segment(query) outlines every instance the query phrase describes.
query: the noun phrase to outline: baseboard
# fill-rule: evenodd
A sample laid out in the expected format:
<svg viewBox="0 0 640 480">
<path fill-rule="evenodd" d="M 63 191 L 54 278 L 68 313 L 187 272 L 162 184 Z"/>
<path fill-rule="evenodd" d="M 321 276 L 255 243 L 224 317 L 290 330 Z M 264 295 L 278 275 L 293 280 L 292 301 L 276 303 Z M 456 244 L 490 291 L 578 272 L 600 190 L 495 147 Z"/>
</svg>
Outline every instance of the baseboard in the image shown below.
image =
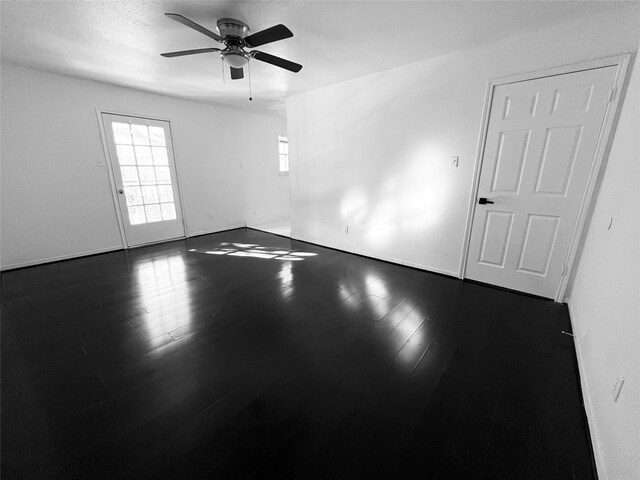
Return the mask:
<svg viewBox="0 0 640 480">
<path fill-rule="evenodd" d="M 266 222 L 254 224 L 251 224 L 247 223 L 247 227 L 257 228 L 258 227 L 266 227 L 272 225 L 283 225 L 281 224 L 291 225 L 291 223 L 289 219 L 285 218 L 286 219 L 277 220 Z"/>
<path fill-rule="evenodd" d="M 543 301 L 552 302 L 556 301 L 552 298 L 545 297 L 513 289 L 476 280 L 468 278 L 464 278 L 463 281 L 470 283 L 507 292 L 514 294 L 528 297 Z M 560 303 L 559 301 L 555 303 Z"/>
<path fill-rule="evenodd" d="M 78 258 L 125 249 L 122 245 L 82 252 L 51 257 L 23 262 L 19 262 L 2 266 L 0 269 L 2 271 L 6 271 L 50 263 Z M 246 227 L 244 223 L 240 223 L 232 225 L 204 231 L 192 232 L 189 233 L 187 238 L 230 230 Z M 174 241 L 180 239 L 172 239 L 168 241 Z"/>
<path fill-rule="evenodd" d="M 275 233 L 272 231 L 262 229 L 257 227 L 248 226 L 245 228 L 252 230 L 270 234 L 284 238 L 293 239 L 291 236 L 277 233 Z M 309 243 L 311 242 L 306 242 Z"/>
<path fill-rule="evenodd" d="M 587 376 L 583 361 L 583 357 L 579 340 L 580 336 L 578 329 L 576 327 L 577 322 L 574 321 L 575 316 L 571 304 L 571 299 L 568 299 L 567 304 L 571 326 L 574 337 L 574 342 L 583 403 L 591 444 L 591 448 L 596 476 L 596 478 L 603 478 L 598 474 L 604 471 L 604 464 L 601 456 L 598 439 L 594 434 L 596 433 L 595 425 L 592 419 L 595 418 L 589 392 Z"/>
<path fill-rule="evenodd" d="M 451 271 L 432 267 L 414 262 L 412 262 L 387 256 L 375 255 L 369 252 L 339 245 L 332 245 L 320 242 L 314 239 L 313 240 L 299 235 L 294 235 L 292 232 L 291 239 L 297 240 L 317 245 L 324 247 L 342 251 L 373 259 L 418 269 L 451 277 L 458 279 L 458 272 Z"/>
<path fill-rule="evenodd" d="M 232 225 L 210 229 L 192 232 L 187 233 L 187 238 L 216 233 L 219 233 L 225 231 L 232 230 L 245 227 L 245 222 L 241 223 L 233 224 Z"/>
<path fill-rule="evenodd" d="M 68 254 L 23 262 L 19 262 L 2 266 L 0 270 L 5 271 L 28 267 L 50 263 L 84 257 L 99 254 L 122 250 L 125 248 L 121 245 L 118 246 L 110 247 L 83 252 L 78 253 Z"/>
</svg>

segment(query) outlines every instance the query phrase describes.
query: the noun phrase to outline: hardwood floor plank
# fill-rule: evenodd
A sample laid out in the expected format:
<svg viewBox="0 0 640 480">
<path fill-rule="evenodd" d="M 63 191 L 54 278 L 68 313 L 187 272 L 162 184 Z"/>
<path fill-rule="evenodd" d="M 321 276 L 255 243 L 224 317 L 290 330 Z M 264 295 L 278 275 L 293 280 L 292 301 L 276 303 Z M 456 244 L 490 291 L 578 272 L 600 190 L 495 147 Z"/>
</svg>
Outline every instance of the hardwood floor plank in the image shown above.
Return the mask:
<svg viewBox="0 0 640 480">
<path fill-rule="evenodd" d="M 270 478 L 535 479 L 594 478 L 571 339 L 559 333 L 568 329 L 567 306 L 251 230 L 241 229 L 168 243 L 104 254 L 2 273 L 1 390 L 2 478 Z"/>
</svg>

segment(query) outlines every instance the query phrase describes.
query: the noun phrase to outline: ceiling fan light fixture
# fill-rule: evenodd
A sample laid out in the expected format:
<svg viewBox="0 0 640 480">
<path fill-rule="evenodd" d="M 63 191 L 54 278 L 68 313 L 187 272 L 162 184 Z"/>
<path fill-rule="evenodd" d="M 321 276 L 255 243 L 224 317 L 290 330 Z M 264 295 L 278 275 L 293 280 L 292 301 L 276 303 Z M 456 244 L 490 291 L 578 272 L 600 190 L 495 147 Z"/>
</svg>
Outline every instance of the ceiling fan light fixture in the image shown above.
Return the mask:
<svg viewBox="0 0 640 480">
<path fill-rule="evenodd" d="M 228 52 L 221 52 L 221 56 L 228 65 L 235 68 L 241 68 L 245 66 L 249 61 L 248 55 L 242 52 L 236 51 L 230 51 Z"/>
</svg>

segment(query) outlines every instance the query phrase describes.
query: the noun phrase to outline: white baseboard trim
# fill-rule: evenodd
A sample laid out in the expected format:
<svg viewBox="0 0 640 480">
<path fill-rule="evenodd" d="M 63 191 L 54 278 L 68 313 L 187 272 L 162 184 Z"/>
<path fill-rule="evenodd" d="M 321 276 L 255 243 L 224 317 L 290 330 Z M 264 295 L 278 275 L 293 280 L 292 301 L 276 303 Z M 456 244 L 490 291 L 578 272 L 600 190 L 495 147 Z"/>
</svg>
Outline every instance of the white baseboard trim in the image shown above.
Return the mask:
<svg viewBox="0 0 640 480">
<path fill-rule="evenodd" d="M 605 471 L 595 424 L 594 421 L 595 416 L 589 393 L 588 381 L 584 364 L 580 341 L 580 335 L 577 326 L 578 322 L 574 321 L 576 317 L 572 308 L 572 303 L 570 297 L 567 302 L 572 330 L 574 337 L 574 341 L 580 379 L 583 401 L 587 418 L 591 441 L 597 470 L 598 478 L 604 478 Z"/>
<path fill-rule="evenodd" d="M 18 262 L 1 266 L 0 270 L 4 271 L 38 265 L 88 256 L 97 254 L 126 249 L 123 245 L 119 245 L 110 247 L 75 253 L 43 258 L 22 262 Z M 195 236 L 208 234 L 245 227 L 244 222 L 209 230 L 193 232 L 189 232 L 187 238 Z M 171 241 L 180 239 L 172 239 Z"/>
<path fill-rule="evenodd" d="M 457 279 L 459 276 L 458 272 L 451 271 L 428 266 L 418 263 L 387 256 L 378 255 L 362 250 L 355 249 L 341 245 L 332 245 L 313 239 L 291 233 L 291 239 L 302 241 L 319 245 L 324 247 L 336 249 L 351 253 L 385 261 L 396 264 L 406 266 L 430 272 L 453 277 Z"/>
<path fill-rule="evenodd" d="M 285 237 L 291 238 L 291 230 L 290 223 L 286 222 L 269 222 L 271 223 L 253 225 L 247 224 L 247 228 L 252 229 Z"/>
<path fill-rule="evenodd" d="M 202 230 L 200 231 L 188 232 L 187 238 L 203 235 L 217 233 L 228 230 L 231 230 L 239 228 L 245 228 L 245 223 L 243 222 L 222 227 L 218 227 L 213 229 Z"/>
<path fill-rule="evenodd" d="M 279 236 L 289 238 L 294 238 L 284 233 L 275 231 L 271 229 L 264 228 L 255 226 L 249 226 L 248 224 L 247 228 Z"/>
<path fill-rule="evenodd" d="M 257 226 L 266 226 L 277 225 L 275 226 L 286 224 L 286 225 L 290 225 L 291 223 L 289 218 L 286 218 L 278 220 L 273 220 L 268 222 L 264 222 L 256 224 L 253 224 L 247 223 L 247 227 L 251 227 L 253 228 Z"/>
<path fill-rule="evenodd" d="M 121 245 L 115 246 L 88 251 L 70 254 L 67 254 L 22 262 L 19 262 L 2 266 L 0 270 L 4 271 L 49 263 L 77 258 L 120 250 L 125 248 Z"/>
</svg>

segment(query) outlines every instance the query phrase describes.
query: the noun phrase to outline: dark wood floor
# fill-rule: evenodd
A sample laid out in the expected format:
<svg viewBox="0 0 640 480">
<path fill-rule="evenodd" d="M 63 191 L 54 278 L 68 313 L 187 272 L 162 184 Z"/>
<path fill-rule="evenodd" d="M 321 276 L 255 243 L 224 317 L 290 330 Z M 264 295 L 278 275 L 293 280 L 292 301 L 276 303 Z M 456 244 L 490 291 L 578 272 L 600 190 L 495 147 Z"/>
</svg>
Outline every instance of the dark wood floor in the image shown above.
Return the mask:
<svg viewBox="0 0 640 480">
<path fill-rule="evenodd" d="M 256 231 L 242 229 L 191 239 L 2 273 L 2 475 L 6 478 L 23 478 L 410 479 L 593 479 L 571 337 L 560 333 L 570 328 L 566 306 L 315 246 Z"/>
</svg>

